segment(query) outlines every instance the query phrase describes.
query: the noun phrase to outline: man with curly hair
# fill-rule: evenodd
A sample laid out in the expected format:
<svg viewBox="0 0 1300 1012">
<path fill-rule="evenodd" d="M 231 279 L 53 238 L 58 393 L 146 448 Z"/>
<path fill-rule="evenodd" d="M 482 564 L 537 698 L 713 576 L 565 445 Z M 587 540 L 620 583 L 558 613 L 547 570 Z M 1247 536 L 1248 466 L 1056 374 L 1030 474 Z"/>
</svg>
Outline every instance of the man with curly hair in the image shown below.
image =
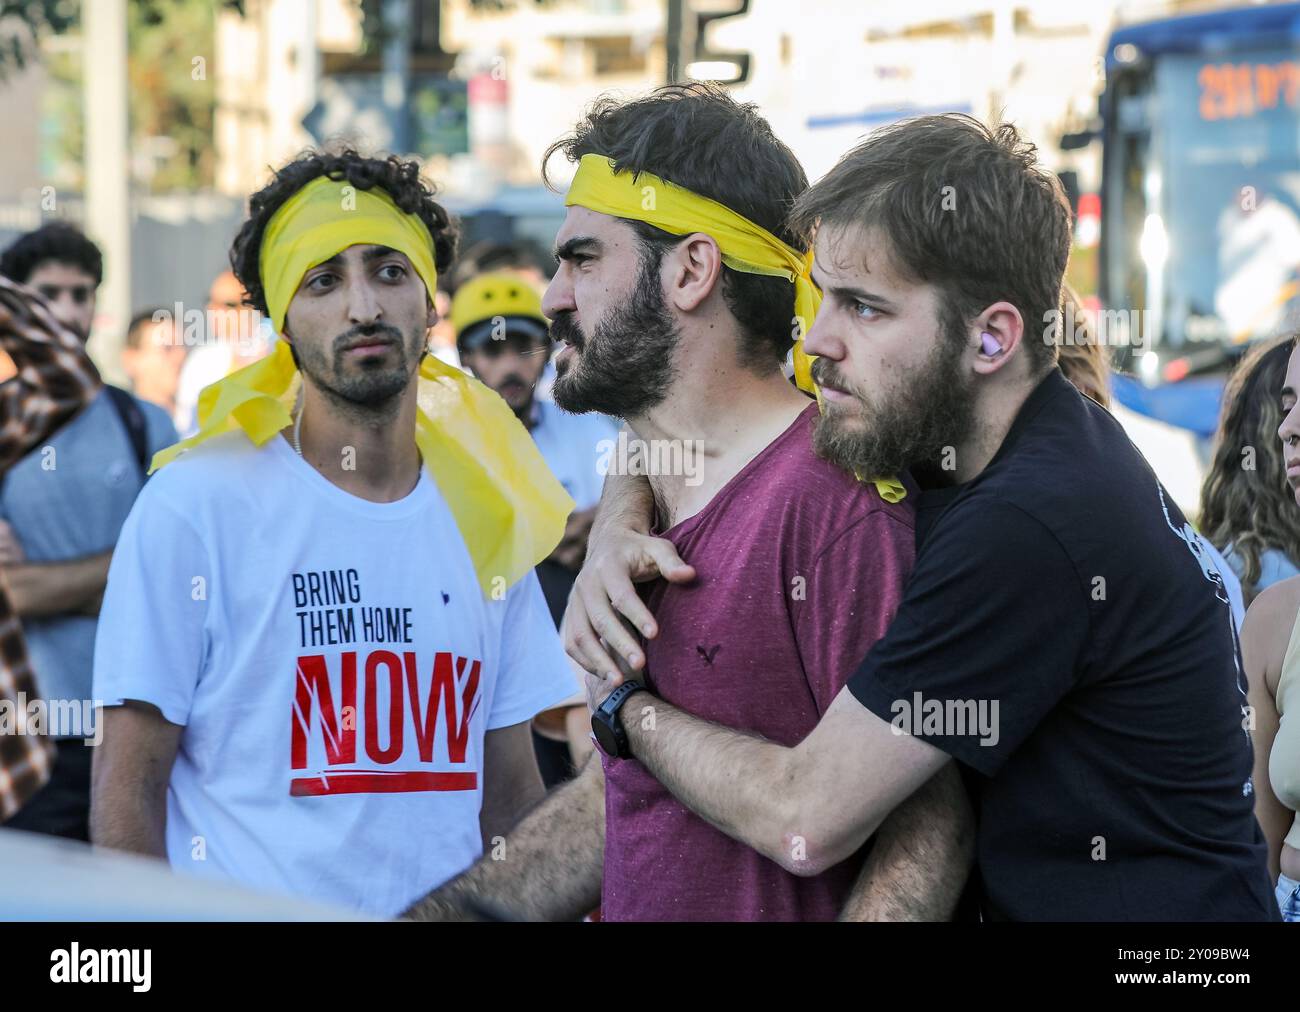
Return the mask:
<svg viewBox="0 0 1300 1012">
<path fill-rule="evenodd" d="M 177 869 L 380 914 L 396 914 L 417 895 L 469 865 L 543 793 L 529 731 L 532 716 L 570 694 L 573 682 L 531 566 L 553 549 L 572 506 L 504 401 L 426 353 L 436 280 L 453 258 L 457 232 L 412 163 L 347 152 L 301 156 L 250 199 L 250 216 L 232 245 L 231 264 L 253 307 L 268 315 L 281 339 L 269 355 L 204 391 L 198 434 L 155 458 L 157 473 L 129 517 L 111 567 L 97 643 L 94 694 L 105 703 L 104 740 L 95 762 L 91 836 L 100 845 L 163 857 Z"/>
</svg>

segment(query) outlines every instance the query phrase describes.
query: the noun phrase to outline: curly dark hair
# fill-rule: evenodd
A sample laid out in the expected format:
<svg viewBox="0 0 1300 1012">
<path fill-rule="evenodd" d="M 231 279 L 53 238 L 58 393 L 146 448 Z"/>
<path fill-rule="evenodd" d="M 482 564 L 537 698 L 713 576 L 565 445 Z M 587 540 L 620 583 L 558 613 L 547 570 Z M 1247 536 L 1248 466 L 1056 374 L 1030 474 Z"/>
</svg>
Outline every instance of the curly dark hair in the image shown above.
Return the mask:
<svg viewBox="0 0 1300 1012">
<path fill-rule="evenodd" d="M 542 179 L 550 187 L 547 165 L 558 151 L 573 163 L 592 152 L 612 159 L 616 172 L 649 173 L 714 200 L 764 228 L 797 250 L 808 250 L 811 230 L 791 226 L 785 219 L 795 199 L 809 183 L 794 153 L 778 139 L 754 103 L 738 103 L 723 87 L 702 81 L 663 86 L 640 98 L 624 101 L 609 94 L 596 100 L 571 134 L 551 144 L 543 156 Z M 793 286 L 786 279 L 746 273 L 722 267 L 723 298 L 741 328 L 743 354 L 750 366 L 760 373 L 785 359 L 793 344 Z M 666 250 L 684 238 L 638 220 L 625 219 L 635 232 L 641 245 L 643 270 L 656 268 Z"/>
<path fill-rule="evenodd" d="M 434 187 L 421 176 L 419 162 L 403 161 L 393 154 L 385 158 L 366 157 L 349 147 L 336 153 L 312 150 L 304 153 L 277 171 L 269 184 L 250 197 L 248 218 L 234 239 L 230 253 L 231 268 L 245 290 L 245 303 L 264 314 L 268 312 L 259 263 L 262 238 L 267 223 L 284 202 L 314 179 L 322 176 L 366 190 L 377 187 L 385 191 L 403 212 L 417 215 L 433 236 L 435 265 L 440 275 L 449 268 L 455 257 L 459 233 L 457 224 L 434 198 Z"/>
<path fill-rule="evenodd" d="M 66 222 L 55 221 L 22 235 L 0 254 L 0 273 L 20 283 L 26 283 L 37 268 L 46 263 L 54 262 L 78 268 L 93 278 L 96 288 L 102 283 L 103 263 L 101 251 L 80 229 Z"/>
</svg>

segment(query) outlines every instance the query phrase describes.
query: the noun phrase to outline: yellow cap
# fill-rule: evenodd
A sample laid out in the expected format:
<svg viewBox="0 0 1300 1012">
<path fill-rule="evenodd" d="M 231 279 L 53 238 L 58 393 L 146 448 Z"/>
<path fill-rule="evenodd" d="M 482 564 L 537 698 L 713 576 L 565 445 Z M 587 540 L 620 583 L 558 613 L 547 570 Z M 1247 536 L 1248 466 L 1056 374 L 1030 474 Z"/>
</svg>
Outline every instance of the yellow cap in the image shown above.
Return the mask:
<svg viewBox="0 0 1300 1012">
<path fill-rule="evenodd" d="M 498 317 L 520 317 L 537 319 L 544 327 L 548 321 L 541 309 L 541 299 L 531 284 L 521 276 L 505 273 L 479 275 L 464 284 L 457 290 L 452 302 L 450 316 L 453 327 L 458 335 L 475 324 Z"/>
</svg>

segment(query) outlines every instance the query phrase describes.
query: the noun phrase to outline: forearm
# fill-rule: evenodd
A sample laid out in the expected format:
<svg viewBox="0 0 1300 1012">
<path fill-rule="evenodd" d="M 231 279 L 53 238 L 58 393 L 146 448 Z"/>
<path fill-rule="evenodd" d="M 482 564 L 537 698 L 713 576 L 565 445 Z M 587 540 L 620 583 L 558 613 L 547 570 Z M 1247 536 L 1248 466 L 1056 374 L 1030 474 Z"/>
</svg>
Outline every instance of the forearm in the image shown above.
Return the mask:
<svg viewBox="0 0 1300 1012">
<path fill-rule="evenodd" d="M 129 777 L 97 773 L 94 779 L 89 817 L 91 842 L 98 847 L 135 853 L 166 860 L 165 828 L 166 822 L 166 784 L 132 782 Z"/>
<path fill-rule="evenodd" d="M 619 474 L 611 471 L 606 477 L 596 515 L 592 525 L 589 541 L 597 542 L 605 531 L 612 529 L 630 530 L 643 534 L 649 533 L 654 517 L 654 497 L 648 478 L 643 476 Z"/>
<path fill-rule="evenodd" d="M 93 614 L 98 610 L 95 606 L 102 596 L 112 555 L 111 551 L 97 555 L 73 560 L 47 563 L 22 563 L 6 567 L 5 572 L 14 608 L 21 617 L 43 617 L 61 614 L 82 612 Z"/>
<path fill-rule="evenodd" d="M 941 750 L 910 735 L 902 735 L 859 703 L 847 689 L 842 690 L 810 734 L 792 749 L 695 718 L 640 689 L 625 699 L 619 714 L 633 755 L 686 806 L 726 834 L 746 844 L 797 876 L 815 876 L 854 854 L 891 812 L 937 773 L 949 759 Z M 599 706 L 608 680 L 588 675 L 589 706 Z"/>
<path fill-rule="evenodd" d="M 480 828 L 485 850 L 489 851 L 511 831 L 527 813 L 544 800 L 547 792 L 534 762 L 531 770 L 516 783 L 509 792 L 497 791 L 493 798 L 485 798 L 480 817 Z"/>
<path fill-rule="evenodd" d="M 633 754 L 680 802 L 724 833 L 744 843 L 788 869 L 807 857 L 808 834 L 798 832 L 798 792 L 792 750 L 742 732 L 704 721 L 645 692 L 638 692 L 625 702 L 620 714 Z"/>
<path fill-rule="evenodd" d="M 566 711 L 564 721 L 565 733 L 574 769 L 581 769 L 594 751 L 591 735 L 590 713 L 585 706 L 573 706 Z"/>
<path fill-rule="evenodd" d="M 524 920 L 576 920 L 599 905 L 605 830 L 604 779 L 598 758 L 592 757 L 577 778 L 555 790 L 523 818 L 514 831 L 465 872 L 416 903 L 402 916 L 416 920 L 472 920 L 489 911 Z"/>
<path fill-rule="evenodd" d="M 91 841 L 96 845 L 166 859 L 165 841 L 167 788 L 183 728 L 166 720 L 154 704 L 132 700 L 120 706 L 104 707 L 98 714 L 102 735 L 93 760 L 90 814 Z"/>
<path fill-rule="evenodd" d="M 875 842 L 839 919 L 847 921 L 944 921 L 952 917 L 974 859 L 974 817 L 956 765 L 949 763 L 889 815 L 875 835 Z"/>
<path fill-rule="evenodd" d="M 92 805 L 91 816 L 91 840 L 97 847 L 134 853 L 167 861 L 165 839 L 165 805 L 137 798 L 120 797 L 98 806 Z"/>
</svg>

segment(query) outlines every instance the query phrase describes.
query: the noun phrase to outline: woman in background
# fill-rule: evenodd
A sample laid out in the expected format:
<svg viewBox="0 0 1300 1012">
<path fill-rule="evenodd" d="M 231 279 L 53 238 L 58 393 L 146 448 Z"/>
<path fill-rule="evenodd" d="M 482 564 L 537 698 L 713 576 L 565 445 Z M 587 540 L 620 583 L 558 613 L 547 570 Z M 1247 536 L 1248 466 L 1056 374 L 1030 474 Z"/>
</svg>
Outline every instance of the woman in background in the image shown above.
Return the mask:
<svg viewBox="0 0 1300 1012">
<path fill-rule="evenodd" d="M 1268 843 L 1270 872 L 1277 880 L 1276 893 L 1284 921 L 1300 922 L 1300 821 L 1295 814 L 1300 807 L 1300 576 L 1275 582 L 1261 592 L 1250 606 L 1242 632 L 1242 653 L 1249 685 L 1248 727 L 1252 729 L 1255 750 L 1254 783 L 1256 815 Z M 1300 516 L 1300 406 L 1295 391 L 1300 388 L 1300 353 L 1294 340 L 1268 350 L 1268 357 L 1287 352 L 1286 367 L 1276 386 L 1260 387 L 1257 398 L 1271 401 L 1271 413 L 1279 415 L 1278 441 L 1272 445 L 1270 457 L 1279 457 L 1292 518 Z"/>
<path fill-rule="evenodd" d="M 1200 531 L 1221 551 L 1240 580 L 1247 605 L 1269 585 L 1300 574 L 1300 515 L 1287 483 L 1277 428 L 1283 419 L 1280 399 L 1293 339 L 1286 336 L 1248 351 L 1227 383 L 1213 461 L 1203 483 Z"/>
</svg>

